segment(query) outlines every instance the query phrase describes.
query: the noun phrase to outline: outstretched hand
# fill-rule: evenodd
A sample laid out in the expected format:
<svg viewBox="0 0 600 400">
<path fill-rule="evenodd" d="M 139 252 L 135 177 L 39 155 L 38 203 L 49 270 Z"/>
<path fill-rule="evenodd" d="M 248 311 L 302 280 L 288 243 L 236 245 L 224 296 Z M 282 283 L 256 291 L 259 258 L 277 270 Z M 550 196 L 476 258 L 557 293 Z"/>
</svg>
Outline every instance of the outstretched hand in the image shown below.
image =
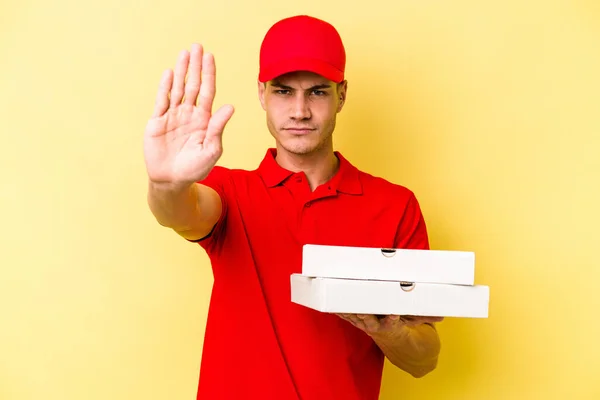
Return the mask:
<svg viewBox="0 0 600 400">
<path fill-rule="evenodd" d="M 202 45 L 194 44 L 189 53 L 186 49 L 180 53 L 174 71 L 168 69 L 162 74 L 153 114 L 146 126 L 144 137 L 144 154 L 149 178 L 153 183 L 175 186 L 185 186 L 205 178 L 214 166 L 222 154 L 222 136 L 225 126 L 235 111 L 231 105 L 225 105 L 213 114 L 212 109 L 215 92 L 216 69 L 212 54 L 204 53 Z"/>
<path fill-rule="evenodd" d="M 382 316 L 381 318 L 375 315 L 365 314 L 337 314 L 337 315 L 363 331 L 370 335 L 389 336 L 393 336 L 399 334 L 408 327 L 412 327 L 427 323 L 434 323 L 443 321 L 443 317 L 402 316 L 394 315 Z"/>
</svg>

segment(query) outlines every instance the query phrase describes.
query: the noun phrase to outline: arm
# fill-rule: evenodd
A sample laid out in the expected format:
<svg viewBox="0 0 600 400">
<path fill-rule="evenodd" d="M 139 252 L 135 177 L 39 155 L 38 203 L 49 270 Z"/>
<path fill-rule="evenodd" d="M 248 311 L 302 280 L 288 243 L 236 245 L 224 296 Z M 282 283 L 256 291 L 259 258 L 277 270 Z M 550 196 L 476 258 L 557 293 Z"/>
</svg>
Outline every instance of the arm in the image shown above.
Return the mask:
<svg viewBox="0 0 600 400">
<path fill-rule="evenodd" d="M 371 336 L 375 342 L 392 364 L 417 378 L 424 376 L 436 368 L 440 347 L 440 340 L 434 323 L 442 320 L 442 318 L 435 317 L 416 317 L 408 316 L 402 317 L 391 315 L 381 319 L 373 315 L 364 315 L 344 314 L 340 316 Z"/>
<path fill-rule="evenodd" d="M 221 216 L 223 208 L 219 194 L 209 186 L 197 183 L 207 178 L 222 154 L 222 133 L 234 111 L 232 106 L 224 106 L 212 114 L 212 107 L 215 94 L 215 63 L 211 54 L 203 52 L 202 46 L 195 44 L 190 52 L 186 51 L 181 52 L 174 71 L 168 70 L 164 73 L 159 86 L 153 115 L 148 121 L 144 135 L 144 156 L 149 179 L 147 199 L 150 210 L 161 225 L 171 228 L 188 240 L 199 240 L 209 235 Z"/>
<path fill-rule="evenodd" d="M 177 189 L 149 181 L 148 200 L 149 207 L 159 224 L 171 228 L 185 239 L 193 241 L 206 237 L 211 231 L 221 216 L 222 206 L 220 197 L 215 190 L 207 186 L 197 183 Z"/>
<path fill-rule="evenodd" d="M 422 377 L 436 368 L 441 345 L 439 336 L 435 326 L 435 322 L 440 322 L 444 319 L 437 317 L 389 316 L 379 321 L 365 321 L 371 323 L 370 327 L 372 332 L 371 336 L 387 357 L 394 365 L 416 377 Z M 395 242 L 395 248 L 407 248 L 429 250 L 429 243 L 426 225 L 419 203 L 415 196 L 411 194 L 398 227 Z"/>
<path fill-rule="evenodd" d="M 422 377 L 436 368 L 440 349 L 440 339 L 434 324 L 444 319 L 439 317 L 396 316 L 392 315 L 380 318 L 373 315 L 364 315 L 344 314 L 340 316 L 371 336 L 375 342 L 392 364 L 415 377 Z M 404 248 L 428 250 L 429 246 L 426 225 L 417 200 L 412 193 L 404 210 L 402 218 L 398 226 L 394 243 L 394 248 Z"/>
<path fill-rule="evenodd" d="M 413 326 L 405 325 L 397 330 L 393 335 L 379 334 L 371 334 L 372 338 L 392 364 L 417 378 L 422 377 L 436 368 L 438 357 L 440 350 L 440 340 L 434 325 L 429 323 L 424 323 Z"/>
</svg>

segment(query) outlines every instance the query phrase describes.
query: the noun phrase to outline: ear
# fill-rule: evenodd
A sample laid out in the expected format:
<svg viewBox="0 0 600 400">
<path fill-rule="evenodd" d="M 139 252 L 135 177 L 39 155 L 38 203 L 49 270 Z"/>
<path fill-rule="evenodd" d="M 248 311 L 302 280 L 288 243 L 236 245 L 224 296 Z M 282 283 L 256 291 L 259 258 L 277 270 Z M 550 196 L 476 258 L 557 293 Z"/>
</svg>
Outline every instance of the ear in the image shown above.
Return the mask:
<svg viewBox="0 0 600 400">
<path fill-rule="evenodd" d="M 265 81 L 265 83 L 258 81 L 257 80 L 258 86 L 258 92 L 259 100 L 264 111 L 265 110 L 266 112 L 265 97 L 266 87 L 267 83 Z"/>
<path fill-rule="evenodd" d="M 339 113 L 342 109 L 346 101 L 347 95 L 347 82 L 345 79 L 344 81 L 338 84 L 337 87 L 338 103 L 337 112 Z"/>
</svg>

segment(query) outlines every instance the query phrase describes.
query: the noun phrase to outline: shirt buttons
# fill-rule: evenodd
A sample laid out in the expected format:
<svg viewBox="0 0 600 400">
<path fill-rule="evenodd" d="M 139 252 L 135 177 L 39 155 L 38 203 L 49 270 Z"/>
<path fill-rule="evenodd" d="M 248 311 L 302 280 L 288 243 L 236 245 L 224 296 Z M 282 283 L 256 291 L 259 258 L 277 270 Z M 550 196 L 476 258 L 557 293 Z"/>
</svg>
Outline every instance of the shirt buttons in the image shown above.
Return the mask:
<svg viewBox="0 0 600 400">
<path fill-rule="evenodd" d="M 305 207 L 307 207 L 307 208 L 311 206 L 312 204 L 312 202 L 307 202 L 306 204 L 305 202 Z"/>
</svg>

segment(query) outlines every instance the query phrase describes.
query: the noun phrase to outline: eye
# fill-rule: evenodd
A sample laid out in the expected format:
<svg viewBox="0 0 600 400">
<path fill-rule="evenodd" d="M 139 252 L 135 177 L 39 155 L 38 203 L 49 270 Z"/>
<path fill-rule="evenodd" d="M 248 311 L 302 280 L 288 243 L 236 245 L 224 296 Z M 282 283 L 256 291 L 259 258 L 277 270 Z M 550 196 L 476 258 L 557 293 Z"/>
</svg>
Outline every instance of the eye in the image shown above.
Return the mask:
<svg viewBox="0 0 600 400">
<path fill-rule="evenodd" d="M 325 96 L 327 93 L 325 91 L 319 90 L 313 90 L 312 93 L 313 94 L 317 96 Z"/>
<path fill-rule="evenodd" d="M 274 90 L 274 93 L 281 95 L 286 95 L 290 93 L 290 91 L 286 89 L 278 89 Z"/>
</svg>

